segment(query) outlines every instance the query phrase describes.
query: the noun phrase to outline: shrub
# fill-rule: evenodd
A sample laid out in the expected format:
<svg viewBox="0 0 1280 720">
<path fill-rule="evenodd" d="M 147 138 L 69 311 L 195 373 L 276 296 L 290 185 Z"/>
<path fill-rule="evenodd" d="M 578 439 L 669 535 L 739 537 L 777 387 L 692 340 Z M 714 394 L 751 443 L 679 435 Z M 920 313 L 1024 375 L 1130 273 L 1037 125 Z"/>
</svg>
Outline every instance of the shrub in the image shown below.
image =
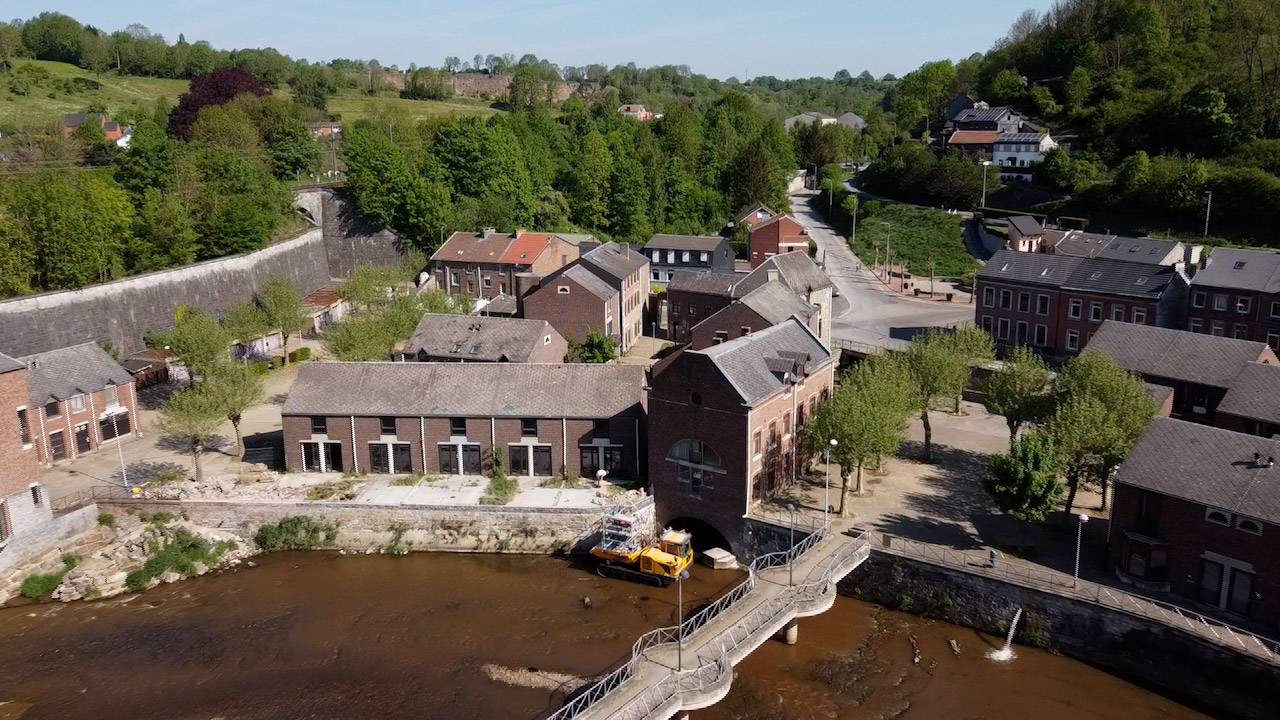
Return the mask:
<svg viewBox="0 0 1280 720">
<path fill-rule="evenodd" d="M 99 514 L 97 518 L 97 523 L 101 526 L 109 528 L 116 528 L 116 519 L 113 514 L 104 512 Z"/>
<path fill-rule="evenodd" d="M 267 375 L 271 368 L 269 361 L 259 361 L 261 362 L 256 362 L 249 365 L 250 370 L 254 375 L 263 376 Z"/>
<path fill-rule="evenodd" d="M 290 550 L 312 549 L 332 543 L 336 536 L 336 527 L 330 523 L 310 516 L 299 515 L 287 517 L 274 524 L 263 524 L 255 535 L 255 541 L 262 550 L 267 552 Z"/>
<path fill-rule="evenodd" d="M 342 480 L 319 484 L 309 489 L 307 493 L 307 499 L 312 501 L 337 500 L 351 499 L 354 495 L 354 489 L 358 482 L 357 477 L 353 476 Z"/>
<path fill-rule="evenodd" d="M 504 476 L 491 479 L 479 503 L 486 505 L 505 505 L 513 499 L 518 490 L 518 483 L 515 479 Z"/>
<path fill-rule="evenodd" d="M 152 524 L 158 526 L 163 526 L 173 521 L 176 517 L 174 514 L 166 512 L 158 512 L 153 514 L 148 514 L 144 513 L 139 515 L 139 519 L 143 522 Z"/>
<path fill-rule="evenodd" d="M 142 568 L 128 574 L 125 580 L 126 586 L 133 590 L 145 589 L 151 581 L 167 572 L 172 571 L 186 577 L 194 573 L 196 563 L 200 563 L 208 567 L 215 565 L 223 554 L 237 545 L 232 541 L 221 541 L 214 543 L 194 535 L 186 530 L 179 528 L 173 532 L 171 539 L 162 545 L 149 556 Z"/>
<path fill-rule="evenodd" d="M 310 360 L 312 356 L 311 348 L 307 347 L 302 347 L 292 351 L 289 355 L 290 362 L 298 362 Z"/>
<path fill-rule="evenodd" d="M 79 557 L 69 553 L 63 555 L 61 559 L 63 566 L 61 570 L 53 573 L 37 573 L 30 575 L 23 580 L 19 590 L 20 594 L 24 597 L 35 599 L 52 593 L 61 583 L 64 576 L 78 565 Z"/>
</svg>

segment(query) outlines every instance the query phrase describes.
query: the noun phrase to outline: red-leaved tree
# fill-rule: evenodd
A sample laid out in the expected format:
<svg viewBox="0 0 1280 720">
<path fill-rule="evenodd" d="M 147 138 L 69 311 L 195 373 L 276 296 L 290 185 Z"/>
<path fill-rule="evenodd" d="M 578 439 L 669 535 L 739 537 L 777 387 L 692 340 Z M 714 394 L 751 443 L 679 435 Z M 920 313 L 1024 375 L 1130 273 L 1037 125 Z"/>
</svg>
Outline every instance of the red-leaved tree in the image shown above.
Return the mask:
<svg viewBox="0 0 1280 720">
<path fill-rule="evenodd" d="M 200 110 L 207 106 L 225 104 L 240 95 L 248 93 L 259 96 L 270 94 L 271 90 L 250 73 L 235 67 L 224 67 L 196 77 L 191 80 L 189 91 L 181 96 L 177 105 L 171 113 L 169 128 L 171 134 L 184 139 L 189 138 L 191 130 Z"/>
</svg>

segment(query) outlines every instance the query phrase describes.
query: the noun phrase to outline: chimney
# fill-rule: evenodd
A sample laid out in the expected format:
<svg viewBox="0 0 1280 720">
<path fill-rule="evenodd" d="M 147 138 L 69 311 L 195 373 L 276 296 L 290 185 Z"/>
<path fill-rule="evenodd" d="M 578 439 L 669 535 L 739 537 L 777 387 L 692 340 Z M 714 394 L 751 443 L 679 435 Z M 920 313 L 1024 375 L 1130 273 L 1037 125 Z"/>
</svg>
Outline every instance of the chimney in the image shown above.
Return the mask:
<svg viewBox="0 0 1280 720">
<path fill-rule="evenodd" d="M 493 236 L 496 232 L 496 228 L 492 227 L 484 227 L 481 232 L 481 238 L 486 240 Z"/>
</svg>

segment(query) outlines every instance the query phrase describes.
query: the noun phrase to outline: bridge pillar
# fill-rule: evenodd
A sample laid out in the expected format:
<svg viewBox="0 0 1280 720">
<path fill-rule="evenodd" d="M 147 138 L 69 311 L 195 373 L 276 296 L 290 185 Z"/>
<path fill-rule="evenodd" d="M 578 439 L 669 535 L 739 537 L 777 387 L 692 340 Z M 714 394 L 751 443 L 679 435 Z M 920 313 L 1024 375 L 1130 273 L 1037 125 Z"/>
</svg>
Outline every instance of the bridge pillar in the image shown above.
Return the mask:
<svg viewBox="0 0 1280 720">
<path fill-rule="evenodd" d="M 798 641 L 798 620 L 792 619 L 788 624 L 778 631 L 776 638 L 788 645 L 795 645 Z"/>
</svg>

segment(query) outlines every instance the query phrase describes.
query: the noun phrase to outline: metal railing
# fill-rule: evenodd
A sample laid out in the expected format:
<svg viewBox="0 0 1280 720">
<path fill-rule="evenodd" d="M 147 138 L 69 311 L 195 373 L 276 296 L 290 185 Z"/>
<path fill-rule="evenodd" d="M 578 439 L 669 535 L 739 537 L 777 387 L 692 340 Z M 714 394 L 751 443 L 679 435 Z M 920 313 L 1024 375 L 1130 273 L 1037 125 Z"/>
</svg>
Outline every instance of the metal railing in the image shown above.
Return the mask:
<svg viewBox="0 0 1280 720">
<path fill-rule="evenodd" d="M 696 669 L 675 673 L 643 690 L 608 718 L 626 719 L 647 717 L 682 693 L 703 691 L 713 683 L 728 683 L 732 677 L 732 653 L 771 623 L 775 624 L 781 614 L 793 611 L 800 602 L 811 602 L 834 590 L 834 576 L 847 563 L 861 555 L 865 558 L 870 550 L 865 534 L 850 543 L 836 548 L 819 580 L 789 587 L 786 591 L 763 601 L 720 633 L 730 641 L 728 645 L 721 639 L 719 656 L 713 660 L 703 659 Z M 793 563 L 829 536 L 831 527 L 826 524 L 787 550 L 763 555 L 748 565 L 748 578 L 713 603 L 676 626 L 658 628 L 642 635 L 633 645 L 630 659 L 551 715 L 547 720 L 568 720 L 584 714 L 634 677 L 647 652 L 664 645 L 688 641 L 714 621 L 737 609 L 759 583 L 759 572 Z"/>
<path fill-rule="evenodd" d="M 106 485 L 98 485 L 56 498 L 51 501 L 51 509 L 57 515 L 81 508 L 98 501 L 127 501 L 140 499 L 132 494 L 130 490 L 122 486 Z"/>
<path fill-rule="evenodd" d="M 880 537 L 874 545 L 878 550 L 1054 593 L 1158 622 L 1280 666 L 1280 641 L 1253 633 L 1226 622 L 1171 603 L 1138 595 L 1035 565 L 1002 559 L 993 565 L 981 562 L 978 556 L 949 548 L 881 533 L 869 533 Z"/>
</svg>

